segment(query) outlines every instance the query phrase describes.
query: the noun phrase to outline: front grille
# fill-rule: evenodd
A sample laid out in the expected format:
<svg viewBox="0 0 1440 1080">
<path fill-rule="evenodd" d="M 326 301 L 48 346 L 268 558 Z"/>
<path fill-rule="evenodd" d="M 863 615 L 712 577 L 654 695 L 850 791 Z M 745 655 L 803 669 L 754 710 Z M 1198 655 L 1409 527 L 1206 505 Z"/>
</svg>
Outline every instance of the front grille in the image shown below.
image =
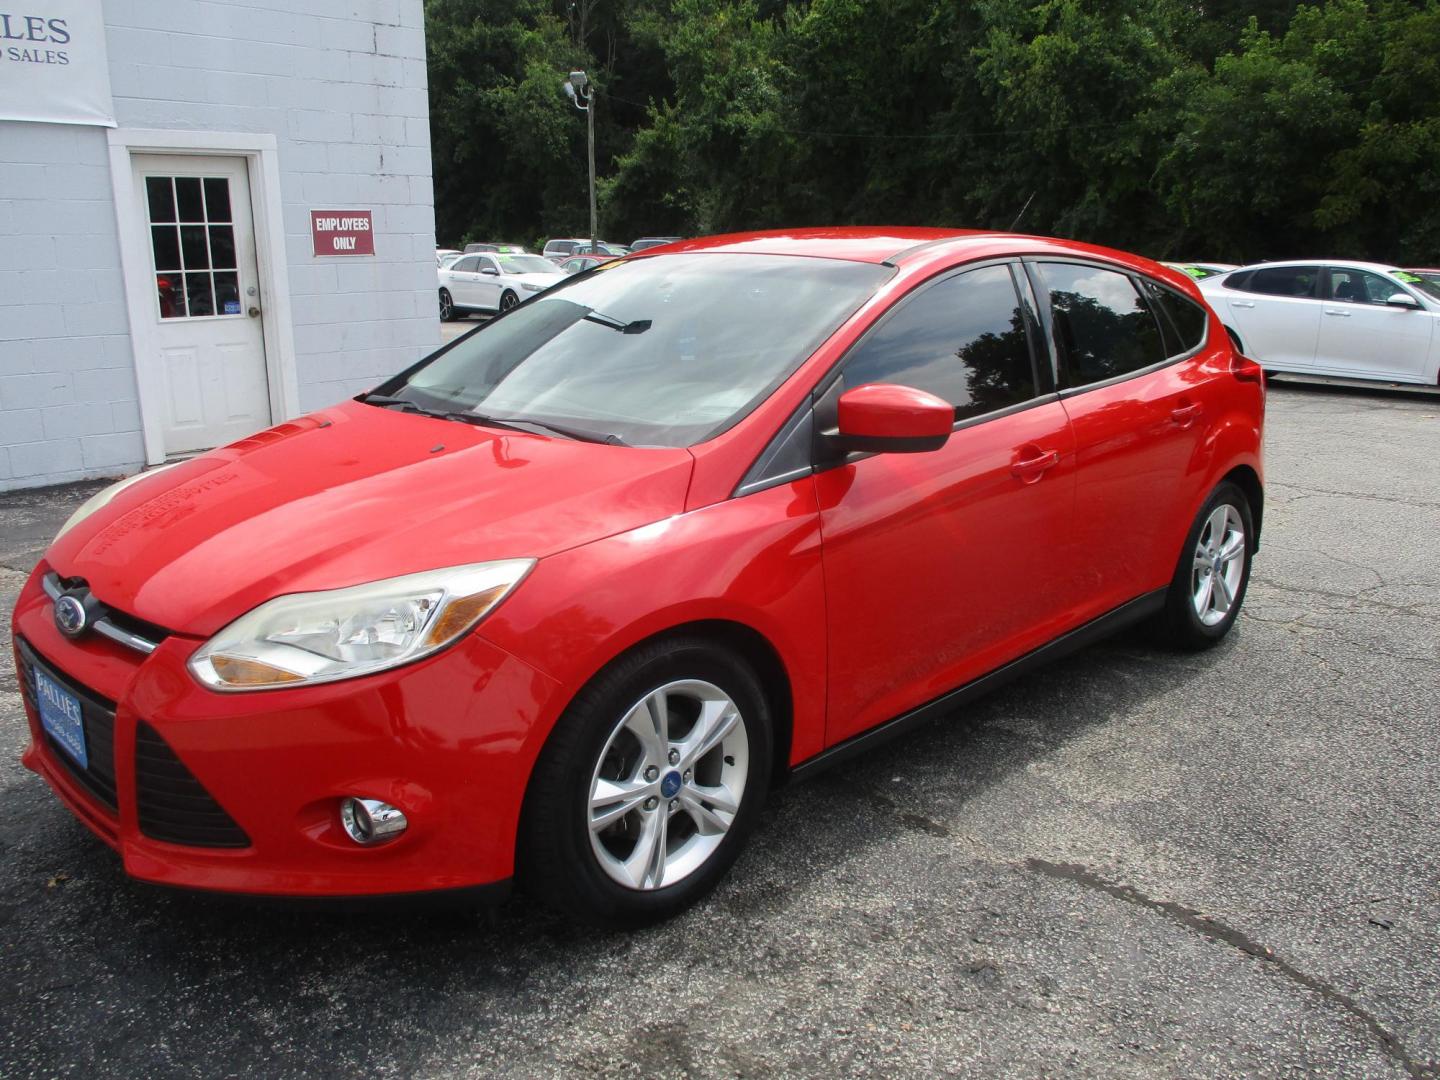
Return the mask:
<svg viewBox="0 0 1440 1080">
<path fill-rule="evenodd" d="M 102 698 L 60 673 L 51 665 L 43 661 L 24 640 L 16 640 L 21 659 L 21 688 L 26 701 L 38 716 L 39 708 L 35 682 L 35 667 L 40 666 L 50 678 L 67 688 L 80 702 L 87 756 L 89 765 L 83 768 L 42 728 L 43 739 L 53 759 L 59 762 L 79 786 L 112 812 L 117 812 L 114 740 L 115 708 L 114 703 Z"/>
<path fill-rule="evenodd" d="M 142 721 L 137 727 L 135 753 L 136 798 L 140 831 L 153 839 L 184 845 L 214 847 L 245 847 L 250 843 L 247 835 L 215 800 L 158 733 Z"/>
<path fill-rule="evenodd" d="M 154 651 L 170 634 L 168 630 L 108 606 L 90 594 L 87 583 L 81 578 L 63 578 L 52 570 L 42 578 L 42 587 L 53 603 L 66 593 L 84 599 L 94 631 L 126 647 L 145 655 Z"/>
</svg>

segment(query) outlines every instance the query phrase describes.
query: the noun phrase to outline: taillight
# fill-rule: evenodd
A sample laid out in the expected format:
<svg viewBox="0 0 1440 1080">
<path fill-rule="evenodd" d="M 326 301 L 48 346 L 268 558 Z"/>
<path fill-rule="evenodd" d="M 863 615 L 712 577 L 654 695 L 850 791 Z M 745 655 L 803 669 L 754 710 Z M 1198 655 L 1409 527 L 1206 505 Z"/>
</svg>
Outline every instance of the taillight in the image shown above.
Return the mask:
<svg viewBox="0 0 1440 1080">
<path fill-rule="evenodd" d="M 1240 381 L 1258 383 L 1264 385 L 1264 370 L 1260 364 L 1235 350 L 1232 359 L 1231 371 L 1235 378 Z"/>
</svg>

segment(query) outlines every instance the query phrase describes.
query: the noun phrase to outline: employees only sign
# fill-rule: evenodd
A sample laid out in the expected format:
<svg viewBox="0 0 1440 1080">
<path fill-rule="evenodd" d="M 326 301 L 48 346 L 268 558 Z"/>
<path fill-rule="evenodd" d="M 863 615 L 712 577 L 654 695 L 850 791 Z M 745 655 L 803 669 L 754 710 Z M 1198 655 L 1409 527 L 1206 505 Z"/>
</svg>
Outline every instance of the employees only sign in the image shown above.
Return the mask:
<svg viewBox="0 0 1440 1080">
<path fill-rule="evenodd" d="M 310 210 L 314 256 L 326 256 L 375 255 L 372 225 L 372 209 L 359 210 Z"/>
<path fill-rule="evenodd" d="M 0 0 L 0 120 L 115 126 L 103 17 L 99 0 Z"/>
</svg>

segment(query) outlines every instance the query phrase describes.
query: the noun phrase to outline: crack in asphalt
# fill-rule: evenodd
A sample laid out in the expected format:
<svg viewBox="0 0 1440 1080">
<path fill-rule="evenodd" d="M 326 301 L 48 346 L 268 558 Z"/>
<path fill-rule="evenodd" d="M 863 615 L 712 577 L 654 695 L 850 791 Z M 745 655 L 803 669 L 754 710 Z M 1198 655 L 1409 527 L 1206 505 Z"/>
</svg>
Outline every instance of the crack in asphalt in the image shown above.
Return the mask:
<svg viewBox="0 0 1440 1080">
<path fill-rule="evenodd" d="M 1240 931 L 1177 902 L 1158 900 L 1131 886 L 1109 882 L 1082 864 L 1056 863 L 1032 857 L 1025 861 L 1024 868 L 1053 879 L 1070 882 L 1148 911 L 1153 911 L 1213 942 L 1228 945 L 1249 956 L 1270 965 L 1292 982 L 1319 995 L 1322 999 L 1339 1007 L 1361 1022 L 1376 1039 L 1385 1055 L 1418 1080 L 1440 1079 L 1440 1064 L 1420 1061 L 1412 1057 L 1397 1036 L 1352 997 L 1327 982 L 1301 971 L 1276 954 L 1274 950 L 1255 941 Z"/>
</svg>

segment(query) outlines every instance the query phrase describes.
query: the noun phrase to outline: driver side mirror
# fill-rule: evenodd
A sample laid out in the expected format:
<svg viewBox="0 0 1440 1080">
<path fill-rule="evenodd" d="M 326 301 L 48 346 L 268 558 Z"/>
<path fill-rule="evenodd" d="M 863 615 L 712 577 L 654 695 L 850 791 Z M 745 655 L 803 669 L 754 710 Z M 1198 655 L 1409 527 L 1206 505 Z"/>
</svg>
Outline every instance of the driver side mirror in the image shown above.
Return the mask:
<svg viewBox="0 0 1440 1080">
<path fill-rule="evenodd" d="M 1421 306 L 1415 298 L 1407 293 L 1397 292 L 1388 297 L 1385 302 L 1386 306 L 1413 309 L 1419 309 Z"/>
<path fill-rule="evenodd" d="M 848 451 L 887 453 L 908 453 L 932 451 L 943 447 L 952 431 L 955 420 L 955 410 L 949 403 L 930 393 L 903 385 L 875 383 L 853 388 L 842 394 L 837 403 L 838 434 L 835 438 L 839 448 Z"/>
</svg>

